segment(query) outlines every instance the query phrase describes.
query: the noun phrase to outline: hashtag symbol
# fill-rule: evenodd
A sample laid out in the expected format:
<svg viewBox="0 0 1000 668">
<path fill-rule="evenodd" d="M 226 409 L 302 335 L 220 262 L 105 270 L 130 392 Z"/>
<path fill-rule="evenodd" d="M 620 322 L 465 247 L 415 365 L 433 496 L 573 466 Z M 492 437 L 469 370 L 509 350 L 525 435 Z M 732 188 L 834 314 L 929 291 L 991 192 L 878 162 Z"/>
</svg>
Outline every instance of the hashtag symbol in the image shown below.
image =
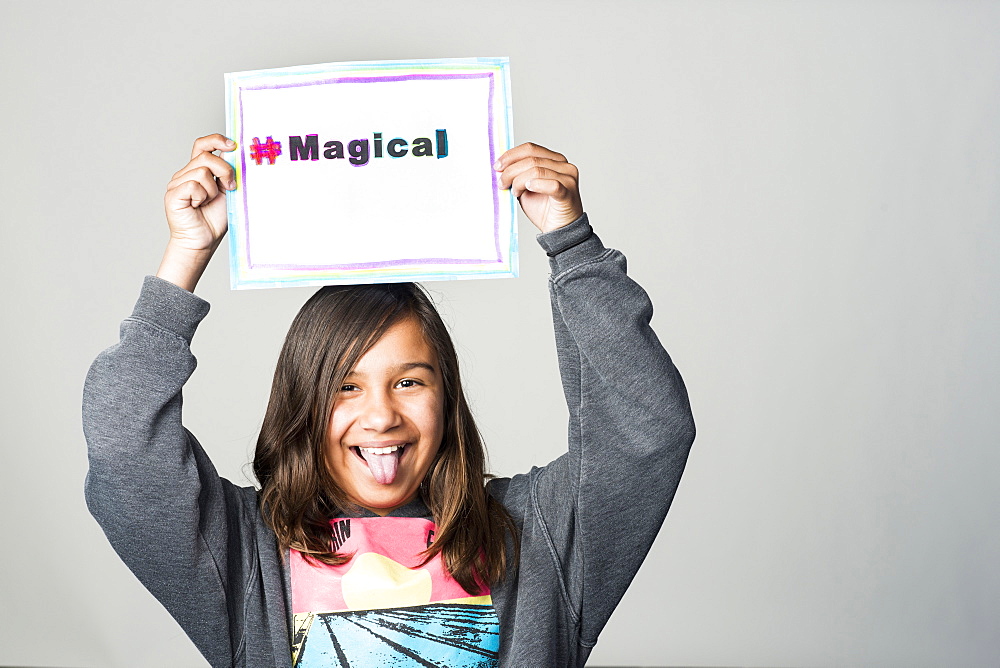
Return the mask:
<svg viewBox="0 0 1000 668">
<path fill-rule="evenodd" d="M 263 160 L 267 158 L 268 164 L 273 165 L 277 157 L 281 155 L 281 143 L 273 140 L 270 135 L 262 145 L 258 137 L 253 137 L 250 156 L 254 160 L 257 165 L 263 164 Z"/>
</svg>

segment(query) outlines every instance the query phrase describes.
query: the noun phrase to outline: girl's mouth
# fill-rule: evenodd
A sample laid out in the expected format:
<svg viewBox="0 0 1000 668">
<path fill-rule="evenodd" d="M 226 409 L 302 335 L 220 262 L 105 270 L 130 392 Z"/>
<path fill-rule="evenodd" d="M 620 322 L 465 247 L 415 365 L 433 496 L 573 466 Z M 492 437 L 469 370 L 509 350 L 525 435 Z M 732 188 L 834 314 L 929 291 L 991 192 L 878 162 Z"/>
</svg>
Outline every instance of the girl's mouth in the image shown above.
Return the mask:
<svg viewBox="0 0 1000 668">
<path fill-rule="evenodd" d="M 375 447 L 352 446 L 351 448 L 357 456 L 364 460 L 376 481 L 381 484 L 386 485 L 392 484 L 398 472 L 399 462 L 409 444 Z"/>
</svg>

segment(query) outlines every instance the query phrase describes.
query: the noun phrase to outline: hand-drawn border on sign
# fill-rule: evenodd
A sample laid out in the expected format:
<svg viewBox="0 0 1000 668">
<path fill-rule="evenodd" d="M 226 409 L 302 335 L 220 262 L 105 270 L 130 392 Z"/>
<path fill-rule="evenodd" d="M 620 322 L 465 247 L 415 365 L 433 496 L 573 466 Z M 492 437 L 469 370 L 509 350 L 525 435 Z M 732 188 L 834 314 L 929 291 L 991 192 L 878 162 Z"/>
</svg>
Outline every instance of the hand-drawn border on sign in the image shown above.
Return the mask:
<svg viewBox="0 0 1000 668">
<path fill-rule="evenodd" d="M 494 238 L 496 253 L 496 259 L 450 258 L 424 258 L 400 259 L 357 263 L 322 265 L 278 264 L 254 264 L 250 256 L 249 212 L 247 202 L 247 177 L 246 152 L 241 150 L 241 163 L 243 179 L 243 193 L 244 243 L 247 266 L 250 270 L 261 269 L 314 271 L 378 269 L 397 266 L 461 264 L 503 264 L 499 233 L 499 196 L 497 188 L 496 172 L 491 168 L 496 159 L 493 126 L 493 110 L 495 82 L 493 72 L 482 73 L 416 74 L 353 77 L 349 76 L 313 81 L 239 87 L 240 136 L 238 141 L 240 147 L 245 147 L 243 117 L 243 90 L 276 89 L 342 83 L 378 83 L 413 80 L 460 79 L 489 78 L 489 91 L 487 103 L 487 127 L 490 156 L 489 168 L 491 179 L 494 209 Z"/>
</svg>

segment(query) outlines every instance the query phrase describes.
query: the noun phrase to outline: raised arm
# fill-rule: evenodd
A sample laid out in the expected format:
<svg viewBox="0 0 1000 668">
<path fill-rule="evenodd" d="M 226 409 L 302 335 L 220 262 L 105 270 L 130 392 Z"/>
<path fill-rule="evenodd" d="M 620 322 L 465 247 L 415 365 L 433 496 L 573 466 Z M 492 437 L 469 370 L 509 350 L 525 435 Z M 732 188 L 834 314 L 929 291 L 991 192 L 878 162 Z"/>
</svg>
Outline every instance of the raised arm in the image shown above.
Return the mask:
<svg viewBox="0 0 1000 668">
<path fill-rule="evenodd" d="M 555 572 L 562 578 L 567 606 L 579 629 L 579 643 L 591 647 L 644 559 L 664 519 L 678 485 L 694 435 L 694 424 L 682 378 L 651 328 L 652 306 L 646 292 L 626 275 L 626 260 L 620 252 L 605 248 L 581 209 L 576 169 L 558 154 L 546 155 L 530 144 L 506 154 L 524 167 L 510 180 L 505 168 L 503 182 L 512 186 L 530 220 L 543 232 L 538 241 L 551 259 L 550 293 L 560 371 L 570 415 L 568 453 L 542 469 L 534 469 L 526 480 L 513 482 L 510 488 L 527 489 L 527 521 L 536 524 L 550 546 Z"/>
<path fill-rule="evenodd" d="M 230 603 L 244 594 L 236 589 L 249 563 L 236 548 L 254 545 L 252 536 L 243 535 L 252 525 L 253 494 L 219 478 L 206 453 L 181 423 L 182 388 L 197 364 L 189 346 L 197 325 L 208 312 L 208 303 L 190 293 L 225 230 L 225 205 L 215 180 L 227 177 L 218 157 L 207 152 L 225 139 L 217 136 L 197 140 L 192 162 L 172 179 L 165 202 L 172 235 L 159 272 L 163 278 L 147 277 L 133 313 L 122 323 L 120 342 L 99 355 L 88 373 L 83 396 L 83 420 L 90 464 L 85 489 L 88 506 L 123 561 L 174 616 L 212 665 L 232 665 L 242 642 L 242 618 L 232 625 Z"/>
</svg>

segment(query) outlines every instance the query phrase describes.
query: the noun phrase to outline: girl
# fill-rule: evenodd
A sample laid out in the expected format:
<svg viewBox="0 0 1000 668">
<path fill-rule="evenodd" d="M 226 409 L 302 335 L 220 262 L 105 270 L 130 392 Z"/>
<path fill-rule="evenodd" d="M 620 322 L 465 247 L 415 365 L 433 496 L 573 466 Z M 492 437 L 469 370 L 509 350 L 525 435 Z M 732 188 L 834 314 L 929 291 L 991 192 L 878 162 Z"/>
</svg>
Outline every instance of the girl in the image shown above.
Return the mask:
<svg viewBox="0 0 1000 668">
<path fill-rule="evenodd" d="M 261 488 L 241 488 L 219 477 L 198 441 L 181 426 L 181 389 L 196 365 L 188 346 L 209 305 L 191 292 L 227 230 L 224 191 L 235 188 L 233 169 L 214 151 L 232 151 L 236 145 L 218 134 L 196 140 L 190 162 L 173 177 L 164 196 L 170 239 L 156 277 L 147 277 L 132 315 L 123 323 L 121 341 L 96 359 L 85 386 L 84 419 L 90 463 L 86 486 L 87 503 L 124 562 L 173 615 L 212 666 L 582 666 L 656 536 L 676 490 L 695 433 L 683 381 L 649 325 L 653 309 L 644 291 L 626 275 L 624 256 L 601 245 L 581 207 L 577 169 L 561 155 L 530 143 L 507 151 L 495 165 L 503 188 L 512 188 L 551 262 L 550 290 L 559 364 L 570 415 L 568 452 L 546 466 L 512 478 L 491 478 L 484 470 L 484 450 L 462 389 L 454 346 L 434 306 L 418 286 L 405 284 L 321 288 L 304 306 L 292 324 L 279 358 L 253 465 Z"/>
</svg>

